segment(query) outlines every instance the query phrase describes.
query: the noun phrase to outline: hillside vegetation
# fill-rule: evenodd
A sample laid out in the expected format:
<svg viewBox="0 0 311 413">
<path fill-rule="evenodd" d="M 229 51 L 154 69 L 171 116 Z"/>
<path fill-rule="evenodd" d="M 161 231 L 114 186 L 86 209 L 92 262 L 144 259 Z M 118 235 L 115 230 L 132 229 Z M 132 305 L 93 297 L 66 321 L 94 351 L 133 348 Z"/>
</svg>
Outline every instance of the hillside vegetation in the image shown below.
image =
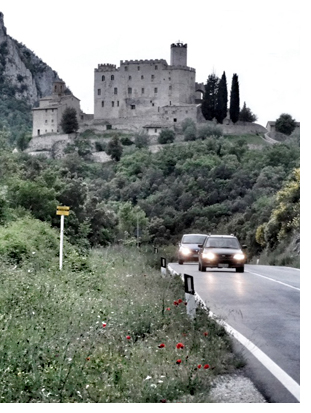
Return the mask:
<svg viewBox="0 0 311 413">
<path fill-rule="evenodd" d="M 59 218 L 55 214 L 57 204 L 69 205 L 72 212 L 66 220 L 65 232 L 71 242 L 84 250 L 99 245 L 103 246 L 120 241 L 128 243 L 135 242 L 137 232 L 143 242 L 155 244 L 176 244 L 184 232 L 235 233 L 243 244 L 247 244 L 249 260 L 262 254 L 271 264 L 299 265 L 299 255 L 293 251 L 282 256 L 283 247 L 294 237 L 299 238 L 299 207 L 300 203 L 299 146 L 291 141 L 276 145 L 248 145 L 247 138 L 206 137 L 192 142 L 177 143 L 165 146 L 158 153 L 151 153 L 146 147 L 125 146 L 120 161 L 107 164 L 91 163 L 80 149 L 88 146 L 88 138 L 78 137 L 77 144 L 66 157 L 60 160 L 50 160 L 21 153 L 13 154 L 6 144 L 7 140 L 6 132 L 2 129 L 0 140 L 3 150 L 0 155 L 0 223 L 5 226 L 12 220 L 29 215 L 59 227 Z"/>
</svg>

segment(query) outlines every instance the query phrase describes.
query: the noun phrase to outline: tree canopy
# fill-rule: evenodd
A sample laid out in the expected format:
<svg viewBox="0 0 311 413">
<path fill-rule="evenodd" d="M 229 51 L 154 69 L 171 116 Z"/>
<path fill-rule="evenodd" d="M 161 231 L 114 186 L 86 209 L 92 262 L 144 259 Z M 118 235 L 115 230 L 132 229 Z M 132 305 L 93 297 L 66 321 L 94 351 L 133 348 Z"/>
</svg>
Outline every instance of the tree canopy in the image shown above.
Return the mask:
<svg viewBox="0 0 311 413">
<path fill-rule="evenodd" d="M 296 121 L 292 118 L 293 117 L 289 114 L 284 113 L 280 115 L 280 117 L 276 120 L 275 125 L 276 131 L 277 131 L 289 136 L 295 129 L 296 125 Z"/>
</svg>

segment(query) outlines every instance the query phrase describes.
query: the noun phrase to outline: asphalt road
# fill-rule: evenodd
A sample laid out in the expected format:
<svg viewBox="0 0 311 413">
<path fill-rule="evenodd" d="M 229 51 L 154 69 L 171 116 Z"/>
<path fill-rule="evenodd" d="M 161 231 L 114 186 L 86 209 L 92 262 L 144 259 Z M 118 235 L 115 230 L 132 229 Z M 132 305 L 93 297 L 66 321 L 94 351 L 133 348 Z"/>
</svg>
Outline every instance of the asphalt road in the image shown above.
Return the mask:
<svg viewBox="0 0 311 413">
<path fill-rule="evenodd" d="M 270 403 L 300 403 L 300 270 L 287 267 L 266 266 L 258 265 L 245 265 L 245 273 L 236 273 L 234 269 L 207 269 L 206 273 L 198 272 L 198 263 L 192 263 L 181 265 L 172 262 L 168 267 L 180 274 L 188 274 L 194 276 L 194 288 L 196 293 L 210 311 L 218 318 L 224 321 L 236 340 L 234 340 L 237 351 L 241 351 L 247 360 L 247 373 L 257 387 Z"/>
</svg>

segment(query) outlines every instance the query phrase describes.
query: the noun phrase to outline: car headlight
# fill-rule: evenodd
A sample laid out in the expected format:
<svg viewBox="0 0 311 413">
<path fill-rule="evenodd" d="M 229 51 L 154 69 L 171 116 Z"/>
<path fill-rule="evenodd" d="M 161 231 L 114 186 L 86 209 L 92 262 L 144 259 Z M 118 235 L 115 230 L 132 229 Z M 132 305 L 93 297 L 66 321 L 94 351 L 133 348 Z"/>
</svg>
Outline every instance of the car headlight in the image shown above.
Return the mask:
<svg viewBox="0 0 311 413">
<path fill-rule="evenodd" d="M 183 255 L 187 255 L 191 254 L 191 250 L 189 248 L 185 247 L 182 247 L 181 246 L 180 251 Z"/>
<path fill-rule="evenodd" d="M 246 256 L 242 253 L 238 253 L 236 254 L 232 257 L 236 260 L 243 260 L 245 257 Z"/>
<path fill-rule="evenodd" d="M 216 257 L 216 255 L 214 253 L 210 252 L 206 252 L 202 254 L 202 257 L 210 260 L 214 260 Z"/>
</svg>

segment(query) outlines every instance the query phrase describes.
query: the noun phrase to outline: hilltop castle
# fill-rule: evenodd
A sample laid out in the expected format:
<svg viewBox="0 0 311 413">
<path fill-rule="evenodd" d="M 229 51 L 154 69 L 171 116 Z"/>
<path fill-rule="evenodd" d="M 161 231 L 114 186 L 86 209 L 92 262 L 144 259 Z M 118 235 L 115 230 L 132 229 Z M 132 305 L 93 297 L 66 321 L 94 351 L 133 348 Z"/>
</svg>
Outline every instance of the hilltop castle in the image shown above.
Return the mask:
<svg viewBox="0 0 311 413">
<path fill-rule="evenodd" d="M 112 64 L 99 64 L 94 73 L 94 125 L 104 121 L 107 129 L 119 129 L 123 128 L 130 129 L 146 129 L 148 133 L 158 133 L 162 127 L 170 127 L 181 122 L 186 118 L 197 119 L 197 106 L 200 101 L 203 90 L 203 84 L 196 84 L 195 69 L 187 67 L 187 44 L 176 43 L 171 45 L 171 55 L 170 66 L 164 59 L 154 60 L 128 60 L 120 62 L 120 68 Z"/>
</svg>

